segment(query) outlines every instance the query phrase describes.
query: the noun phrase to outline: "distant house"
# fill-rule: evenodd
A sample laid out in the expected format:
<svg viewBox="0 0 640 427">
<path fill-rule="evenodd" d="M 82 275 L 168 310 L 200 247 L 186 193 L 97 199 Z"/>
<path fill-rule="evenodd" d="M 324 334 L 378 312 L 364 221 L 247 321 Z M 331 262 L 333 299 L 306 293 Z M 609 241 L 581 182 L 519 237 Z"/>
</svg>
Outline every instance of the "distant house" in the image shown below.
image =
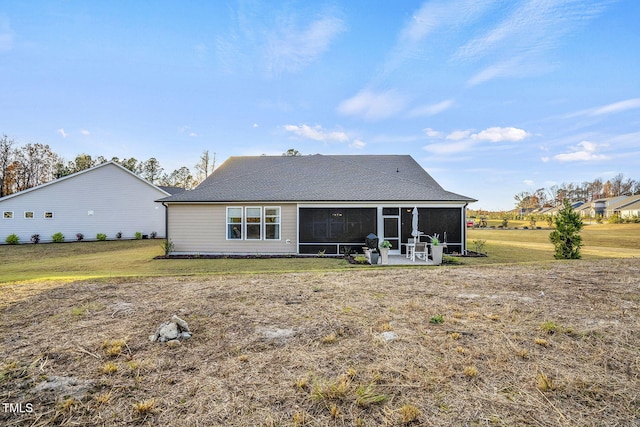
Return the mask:
<svg viewBox="0 0 640 427">
<path fill-rule="evenodd" d="M 617 215 L 622 218 L 640 218 L 640 195 L 629 196 L 629 197 L 612 207 L 612 213 Z"/>
<path fill-rule="evenodd" d="M 85 240 L 95 240 L 98 233 L 106 234 L 108 239 L 116 239 L 116 233 L 122 232 L 122 238 L 133 238 L 136 232 L 148 235 L 155 231 L 159 237 L 164 237 L 165 225 L 165 208 L 153 201 L 159 198 L 169 196 L 172 192 L 157 187 L 114 162 L 108 162 L 24 191 L 0 198 L 0 242 L 3 243 L 9 234 L 18 234 L 21 243 L 28 243 L 34 234 L 39 234 L 42 242 L 50 241 L 53 234 L 60 232 L 65 236 L 65 240 L 76 240 L 76 233 L 82 233 Z"/>
<path fill-rule="evenodd" d="M 340 254 L 348 247 L 360 249 L 370 232 L 391 243 L 391 255 L 403 252 L 412 232 L 412 210 L 418 208 L 419 230 L 429 235 L 439 234 L 441 240 L 446 239 L 449 251 L 463 252 L 466 248 L 466 205 L 477 200 L 444 190 L 412 157 L 405 155 L 313 155 L 309 156 L 281 156 L 231 157 L 195 189 L 157 200 L 167 207 L 167 235 L 174 245 L 174 253 L 227 254 L 315 254 L 322 251 L 327 254 Z"/>
</svg>

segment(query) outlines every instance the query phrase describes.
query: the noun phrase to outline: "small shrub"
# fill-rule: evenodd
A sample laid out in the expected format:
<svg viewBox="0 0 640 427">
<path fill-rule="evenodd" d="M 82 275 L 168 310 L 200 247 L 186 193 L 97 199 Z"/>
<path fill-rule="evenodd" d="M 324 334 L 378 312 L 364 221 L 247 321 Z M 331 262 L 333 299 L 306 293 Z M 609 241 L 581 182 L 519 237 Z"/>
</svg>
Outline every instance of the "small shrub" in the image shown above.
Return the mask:
<svg viewBox="0 0 640 427">
<path fill-rule="evenodd" d="M 485 251 L 486 240 L 482 240 L 478 239 L 479 240 L 473 240 L 472 243 L 473 248 L 476 253 L 484 253 Z"/>
<path fill-rule="evenodd" d="M 150 414 L 154 412 L 155 408 L 155 401 L 154 399 L 150 399 L 142 402 L 138 402 L 134 404 L 134 408 L 137 413 L 142 416 L 145 416 Z"/>
<path fill-rule="evenodd" d="M 502 220 L 502 226 L 503 228 L 507 228 L 508 227 L 508 223 L 509 221 L 507 217 L 504 217 Z"/>
<path fill-rule="evenodd" d="M 38 234 L 33 234 L 31 237 L 31 242 L 35 244 L 38 244 L 40 241 L 40 235 Z"/>
<path fill-rule="evenodd" d="M 138 240 L 142 239 L 142 233 L 140 232 L 135 232 L 135 236 L 134 234 L 136 240 Z"/>
<path fill-rule="evenodd" d="M 12 245 L 17 245 L 19 242 L 19 238 L 16 234 L 12 234 L 8 236 L 7 237 L 5 240 L 6 243 Z"/>
<path fill-rule="evenodd" d="M 105 374 L 111 374 L 118 371 L 118 365 L 113 362 L 109 361 L 104 364 L 102 368 L 102 372 Z"/>
<path fill-rule="evenodd" d="M 555 247 L 555 252 L 554 257 L 557 259 L 577 259 L 581 258 L 580 249 L 582 245 L 582 238 L 579 234 L 583 227 L 583 223 L 578 213 L 573 210 L 569 202 L 565 199 L 563 208 L 559 211 L 558 215 L 555 219 L 555 223 L 556 229 L 550 234 L 549 238 Z"/>
<path fill-rule="evenodd" d="M 174 251 L 174 246 L 173 242 L 169 239 L 164 239 L 162 244 L 161 246 L 165 255 L 166 256 L 170 255 L 170 253 Z"/>
<path fill-rule="evenodd" d="M 541 391 L 552 391 L 556 389 L 556 387 L 553 380 L 550 378 L 545 374 L 541 372 L 540 372 L 537 377 L 537 388 Z"/>
<path fill-rule="evenodd" d="M 52 235 L 52 242 L 55 243 L 61 243 L 65 241 L 65 237 L 62 232 L 58 232 Z M 81 234 L 80 232 L 79 234 Z"/>
<path fill-rule="evenodd" d="M 106 234 L 102 233 L 97 233 L 96 237 L 98 241 L 105 241 L 107 237 Z"/>
<path fill-rule="evenodd" d="M 377 393 L 373 384 L 370 384 L 366 386 L 362 385 L 357 388 L 356 393 L 356 403 L 358 406 L 365 407 L 374 404 L 378 404 L 383 402 L 389 399 L 387 395 Z"/>
<path fill-rule="evenodd" d="M 77 241 L 81 241 L 85 238 L 84 237 L 83 233 L 77 233 L 76 236 Z"/>
<path fill-rule="evenodd" d="M 152 231 L 150 234 L 150 238 L 153 239 L 155 239 L 157 237 L 157 233 L 156 231 Z"/>
<path fill-rule="evenodd" d="M 434 324 L 440 324 L 444 323 L 444 319 L 442 314 L 433 316 L 429 319 L 429 323 Z"/>
<path fill-rule="evenodd" d="M 115 235 L 117 239 L 121 239 L 122 237 L 122 232 L 120 231 L 115 234 Z"/>
<path fill-rule="evenodd" d="M 469 378 L 473 378 L 477 376 L 478 375 L 478 371 L 476 367 L 474 366 L 466 366 L 463 371 L 465 376 Z"/>
</svg>

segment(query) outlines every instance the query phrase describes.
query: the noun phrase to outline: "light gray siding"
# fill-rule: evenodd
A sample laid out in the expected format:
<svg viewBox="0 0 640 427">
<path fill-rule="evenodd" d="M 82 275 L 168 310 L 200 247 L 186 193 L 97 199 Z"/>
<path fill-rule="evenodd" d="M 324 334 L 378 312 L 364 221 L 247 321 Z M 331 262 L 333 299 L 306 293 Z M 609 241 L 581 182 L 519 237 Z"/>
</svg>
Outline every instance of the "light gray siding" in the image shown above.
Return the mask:
<svg viewBox="0 0 640 427">
<path fill-rule="evenodd" d="M 168 212 L 169 237 L 174 245 L 174 253 L 229 254 L 295 254 L 297 250 L 297 209 L 296 204 L 280 204 L 276 203 L 264 204 L 175 204 L 171 203 Z M 228 240 L 226 230 L 227 212 L 226 208 L 232 206 L 279 206 L 281 210 L 280 240 Z"/>
<path fill-rule="evenodd" d="M 159 237 L 164 237 L 165 229 L 165 207 L 154 201 L 168 194 L 117 165 L 110 163 L 4 198 L 0 200 L 0 214 L 6 211 L 13 211 L 13 219 L 6 219 L 0 216 L 0 237 L 2 244 L 9 234 L 18 234 L 21 243 L 28 243 L 32 234 L 39 234 L 42 242 L 50 241 L 53 234 L 59 232 L 63 233 L 66 241 L 76 240 L 76 233 L 83 233 L 85 240 L 95 240 L 97 233 L 105 233 L 108 239 L 116 239 L 116 232 L 122 232 L 122 238 L 133 238 L 136 232 L 147 234 L 156 231 Z M 25 219 L 25 212 L 33 212 L 33 218 Z M 45 212 L 53 212 L 53 218 L 45 219 Z"/>
</svg>

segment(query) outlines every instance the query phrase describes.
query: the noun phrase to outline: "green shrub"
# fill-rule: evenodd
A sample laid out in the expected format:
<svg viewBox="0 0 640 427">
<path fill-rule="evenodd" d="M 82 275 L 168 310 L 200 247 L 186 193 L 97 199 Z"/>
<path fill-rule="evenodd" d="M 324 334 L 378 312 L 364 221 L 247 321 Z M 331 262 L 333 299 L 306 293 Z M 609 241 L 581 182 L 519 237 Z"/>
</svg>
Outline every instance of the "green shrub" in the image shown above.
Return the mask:
<svg viewBox="0 0 640 427">
<path fill-rule="evenodd" d="M 140 232 L 135 232 L 135 239 L 138 240 L 142 239 L 142 233 Z"/>
<path fill-rule="evenodd" d="M 165 255 L 168 256 L 174 250 L 174 246 L 173 242 L 169 239 L 164 239 L 163 242 L 163 244 L 161 245 Z"/>
<path fill-rule="evenodd" d="M 15 245 L 19 244 L 19 238 L 16 234 L 12 234 L 6 237 L 5 241 L 8 244 Z"/>
<path fill-rule="evenodd" d="M 40 242 L 40 235 L 38 234 L 33 234 L 31 237 L 31 239 L 32 243 L 37 244 Z"/>
<path fill-rule="evenodd" d="M 65 238 L 63 234 L 64 233 L 58 232 L 52 235 L 52 242 L 55 243 L 61 243 L 65 241 Z"/>
<path fill-rule="evenodd" d="M 583 223 L 578 213 L 574 211 L 570 203 L 565 199 L 563 208 L 559 211 L 555 221 L 556 229 L 549 235 L 550 241 L 555 245 L 555 252 L 554 257 L 557 259 L 577 259 L 581 258 L 580 249 L 582 245 L 582 238 L 579 234 L 583 227 Z"/>
<path fill-rule="evenodd" d="M 107 235 L 103 233 L 97 233 L 96 238 L 100 241 L 105 241 L 107 237 Z"/>
</svg>

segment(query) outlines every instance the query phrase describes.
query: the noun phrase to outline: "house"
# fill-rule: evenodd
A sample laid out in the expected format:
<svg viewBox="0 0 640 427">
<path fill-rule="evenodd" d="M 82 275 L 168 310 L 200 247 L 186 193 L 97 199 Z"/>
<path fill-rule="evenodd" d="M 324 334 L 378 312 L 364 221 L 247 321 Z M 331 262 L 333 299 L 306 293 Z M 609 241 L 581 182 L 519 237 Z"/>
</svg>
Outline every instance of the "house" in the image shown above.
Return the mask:
<svg viewBox="0 0 640 427">
<path fill-rule="evenodd" d="M 122 238 L 133 238 L 137 232 L 147 236 L 156 231 L 159 237 L 164 237 L 165 225 L 165 209 L 155 202 L 156 199 L 169 196 L 171 192 L 159 188 L 114 162 L 107 162 L 62 178 L 7 196 L 0 198 L 0 239 L 3 244 L 8 235 L 15 234 L 19 237 L 21 243 L 29 243 L 33 234 L 38 234 L 42 242 L 52 241 L 52 234 L 61 232 L 67 241 L 76 239 L 77 233 L 82 233 L 85 240 L 96 240 L 97 233 L 106 234 L 108 239 L 116 239 L 116 233 L 122 233 Z"/>
<path fill-rule="evenodd" d="M 439 234 L 441 240 L 446 239 L 449 252 L 463 252 L 466 248 L 466 205 L 477 200 L 444 190 L 412 157 L 405 155 L 318 155 L 305 156 L 246 156 L 229 158 L 195 189 L 158 200 L 167 207 L 167 235 L 173 244 L 174 254 L 316 254 L 323 251 L 327 254 L 341 254 L 346 248 L 361 249 L 368 234 L 375 233 L 381 241 L 388 240 L 391 244 L 391 255 L 404 252 L 412 231 L 412 210 L 418 208 L 418 229 L 428 235 Z"/>
<path fill-rule="evenodd" d="M 635 195 L 629 197 L 623 201 L 612 207 L 613 214 L 617 215 L 621 218 L 640 218 L 640 195 Z"/>
</svg>

